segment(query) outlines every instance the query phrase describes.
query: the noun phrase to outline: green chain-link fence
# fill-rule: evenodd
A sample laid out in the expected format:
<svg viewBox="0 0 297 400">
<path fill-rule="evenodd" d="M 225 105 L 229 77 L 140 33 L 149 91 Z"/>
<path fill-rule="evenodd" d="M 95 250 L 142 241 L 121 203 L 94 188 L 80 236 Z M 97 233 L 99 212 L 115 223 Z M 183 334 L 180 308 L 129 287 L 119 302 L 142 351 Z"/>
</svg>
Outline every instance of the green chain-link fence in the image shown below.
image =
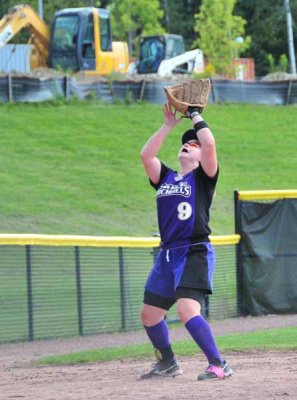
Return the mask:
<svg viewBox="0 0 297 400">
<path fill-rule="evenodd" d="M 141 328 L 141 322 L 139 316 L 142 301 L 144 284 L 158 250 L 159 238 L 109 238 L 33 235 L 0 235 L 0 342 L 21 341 L 90 334 L 133 330 Z M 236 271 L 236 244 L 239 239 L 238 235 L 212 238 L 217 254 L 217 263 L 214 281 L 215 292 L 208 300 L 204 312 L 208 318 L 214 319 L 237 316 Z M 167 316 L 169 322 L 178 320 L 174 306 Z"/>
</svg>

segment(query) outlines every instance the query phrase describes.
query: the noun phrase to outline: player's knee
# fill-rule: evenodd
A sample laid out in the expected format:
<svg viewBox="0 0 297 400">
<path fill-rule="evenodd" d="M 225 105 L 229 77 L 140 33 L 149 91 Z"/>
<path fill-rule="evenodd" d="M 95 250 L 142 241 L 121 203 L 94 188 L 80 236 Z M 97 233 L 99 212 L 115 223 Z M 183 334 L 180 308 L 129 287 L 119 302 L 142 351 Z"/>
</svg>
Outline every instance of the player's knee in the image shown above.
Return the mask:
<svg viewBox="0 0 297 400">
<path fill-rule="evenodd" d="M 166 311 L 157 307 L 152 306 L 144 304 L 143 305 L 140 316 L 142 323 L 145 326 L 153 326 L 160 322 L 164 318 Z"/>
<path fill-rule="evenodd" d="M 147 308 L 143 307 L 141 311 L 140 317 L 141 317 L 142 324 L 145 326 L 150 326 L 155 324 L 155 320 L 154 316 Z"/>
<path fill-rule="evenodd" d="M 149 314 L 143 307 L 140 314 L 140 316 L 142 323 L 142 324 L 146 326 L 148 321 L 150 318 Z"/>
<path fill-rule="evenodd" d="M 182 309 L 178 309 L 177 312 L 178 312 L 178 316 L 181 322 L 185 324 L 187 322 L 192 318 L 190 317 L 192 317 L 190 312 L 188 311 L 190 310 Z"/>
<path fill-rule="evenodd" d="M 189 320 L 198 315 L 200 315 L 200 306 L 193 307 L 182 304 L 181 304 L 177 306 L 177 310 L 178 316 L 180 320 L 183 324 L 186 324 Z"/>
</svg>

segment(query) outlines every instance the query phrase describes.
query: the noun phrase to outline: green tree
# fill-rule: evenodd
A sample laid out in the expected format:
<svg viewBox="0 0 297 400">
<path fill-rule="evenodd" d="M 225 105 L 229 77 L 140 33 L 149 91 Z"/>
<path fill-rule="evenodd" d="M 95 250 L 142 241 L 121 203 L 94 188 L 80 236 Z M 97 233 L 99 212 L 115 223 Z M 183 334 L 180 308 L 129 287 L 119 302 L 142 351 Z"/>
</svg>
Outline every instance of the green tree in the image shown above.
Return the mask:
<svg viewBox="0 0 297 400">
<path fill-rule="evenodd" d="M 9 0 L 0 0 L 0 19 L 6 14 L 9 6 Z"/>
<path fill-rule="evenodd" d="M 181 35 L 184 39 L 185 43 L 187 49 L 191 49 L 196 38 L 196 34 L 194 30 L 195 20 L 195 14 L 198 13 L 201 4 L 201 0 L 161 0 L 161 6 L 164 12 L 164 16 L 162 22 L 162 23 L 167 33 L 177 34 Z"/>
<path fill-rule="evenodd" d="M 44 0 L 43 3 L 44 19 L 49 25 L 52 21 L 55 13 L 56 12 L 65 8 L 70 8 L 85 7 L 90 5 L 90 1 L 80 0 L 67 0 L 67 2 L 60 0 Z M 38 3 L 38 0 L 34 0 L 34 3 Z M 39 7 L 33 7 L 36 9 Z"/>
<path fill-rule="evenodd" d="M 67 0 L 67 2 L 60 0 L 43 0 L 43 18 L 49 25 L 53 18 L 55 12 L 64 8 L 79 7 L 84 7 L 90 5 L 90 0 Z M 24 0 L 0 0 L 0 10 L 2 14 L 6 14 L 9 8 L 15 5 L 24 4 L 28 4 L 38 13 L 38 0 L 32 0 L 28 1 Z M 96 3 L 94 0 L 94 5 Z"/>
<path fill-rule="evenodd" d="M 269 73 L 284 72 L 288 72 L 288 59 L 286 55 L 284 54 L 281 55 L 278 64 L 276 61 L 273 55 L 272 54 L 268 54 L 267 59 L 269 66 Z"/>
<path fill-rule="evenodd" d="M 242 17 L 233 15 L 234 7 L 237 0 L 203 0 L 199 13 L 195 15 L 195 30 L 198 34 L 198 38 L 194 44 L 203 51 L 209 62 L 214 65 L 217 73 L 224 73 L 234 57 L 238 57 L 250 44 L 250 38 L 247 36 L 243 42 L 235 39 L 244 35 L 246 22 Z"/>
<path fill-rule="evenodd" d="M 133 45 L 133 51 L 135 48 L 135 39 L 141 35 L 148 35 L 164 33 L 164 30 L 160 22 L 164 12 L 161 10 L 159 0 L 113 0 L 110 5 L 110 9 L 112 17 L 113 37 L 118 40 L 128 40 L 130 53 Z"/>
<path fill-rule="evenodd" d="M 271 54 L 275 60 L 279 59 L 283 53 L 288 54 L 286 17 L 283 0 L 276 0 L 272 2 L 269 0 L 263 0 L 259 1 L 253 0 L 240 0 L 236 6 L 236 12 L 247 20 L 246 30 L 247 34 L 252 35 L 252 42 L 250 48 L 245 51 L 244 56 L 254 58 L 255 62 L 256 76 L 263 76 L 270 72 L 271 68 L 268 55 Z M 297 38 L 297 0 L 291 1 L 290 6 L 292 14 L 294 39 L 296 50 Z"/>
</svg>

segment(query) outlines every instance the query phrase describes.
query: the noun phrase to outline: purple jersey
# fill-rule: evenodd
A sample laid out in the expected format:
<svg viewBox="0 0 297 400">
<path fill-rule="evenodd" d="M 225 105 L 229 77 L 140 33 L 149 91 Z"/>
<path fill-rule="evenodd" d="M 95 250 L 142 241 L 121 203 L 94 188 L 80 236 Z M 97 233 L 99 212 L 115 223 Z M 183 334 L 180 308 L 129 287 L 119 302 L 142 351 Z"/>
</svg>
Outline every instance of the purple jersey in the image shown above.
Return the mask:
<svg viewBox="0 0 297 400">
<path fill-rule="evenodd" d="M 182 241 L 199 242 L 209 241 L 208 237 L 211 232 L 209 225 L 209 212 L 217 180 L 218 173 L 212 178 L 208 177 L 201 166 L 200 166 L 182 177 L 175 171 L 162 164 L 161 167 L 160 181 L 156 186 L 151 182 L 152 185 L 157 191 L 156 197 L 157 201 L 158 221 L 161 240 L 163 244 Z"/>
</svg>

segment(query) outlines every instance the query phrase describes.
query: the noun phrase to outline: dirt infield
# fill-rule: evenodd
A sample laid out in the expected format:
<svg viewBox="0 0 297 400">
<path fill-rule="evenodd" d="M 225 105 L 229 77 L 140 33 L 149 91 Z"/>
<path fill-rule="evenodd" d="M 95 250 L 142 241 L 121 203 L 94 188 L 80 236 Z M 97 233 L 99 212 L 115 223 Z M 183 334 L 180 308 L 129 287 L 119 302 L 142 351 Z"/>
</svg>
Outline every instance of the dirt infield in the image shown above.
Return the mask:
<svg viewBox="0 0 297 400">
<path fill-rule="evenodd" d="M 271 352 L 256 351 L 245 353 L 230 353 L 225 355 L 235 372 L 232 378 L 219 382 L 200 382 L 196 380 L 197 374 L 205 369 L 206 363 L 200 352 L 196 357 L 182 357 L 179 361 L 185 373 L 177 378 L 156 379 L 152 381 L 139 381 L 137 376 L 149 368 L 151 360 L 124 360 L 112 362 L 85 364 L 69 366 L 41 367 L 32 366 L 31 360 L 52 354 L 59 354 L 91 348 L 112 346 L 147 341 L 143 332 L 112 335 L 100 335 L 91 337 L 17 344 L 1 345 L 0 386 L 0 400 L 14 399 L 35 400 L 86 400 L 97 399 L 141 400 L 148 399 L 154 400 L 227 399 L 262 400 L 297 399 L 297 355 L 295 351 Z M 252 331 L 258 329 L 297 325 L 297 315 L 290 316 L 260 317 L 255 318 L 226 320 L 211 323 L 215 334 L 224 334 L 234 332 Z M 174 340 L 188 337 L 184 329 L 171 329 L 171 335 Z"/>
</svg>

